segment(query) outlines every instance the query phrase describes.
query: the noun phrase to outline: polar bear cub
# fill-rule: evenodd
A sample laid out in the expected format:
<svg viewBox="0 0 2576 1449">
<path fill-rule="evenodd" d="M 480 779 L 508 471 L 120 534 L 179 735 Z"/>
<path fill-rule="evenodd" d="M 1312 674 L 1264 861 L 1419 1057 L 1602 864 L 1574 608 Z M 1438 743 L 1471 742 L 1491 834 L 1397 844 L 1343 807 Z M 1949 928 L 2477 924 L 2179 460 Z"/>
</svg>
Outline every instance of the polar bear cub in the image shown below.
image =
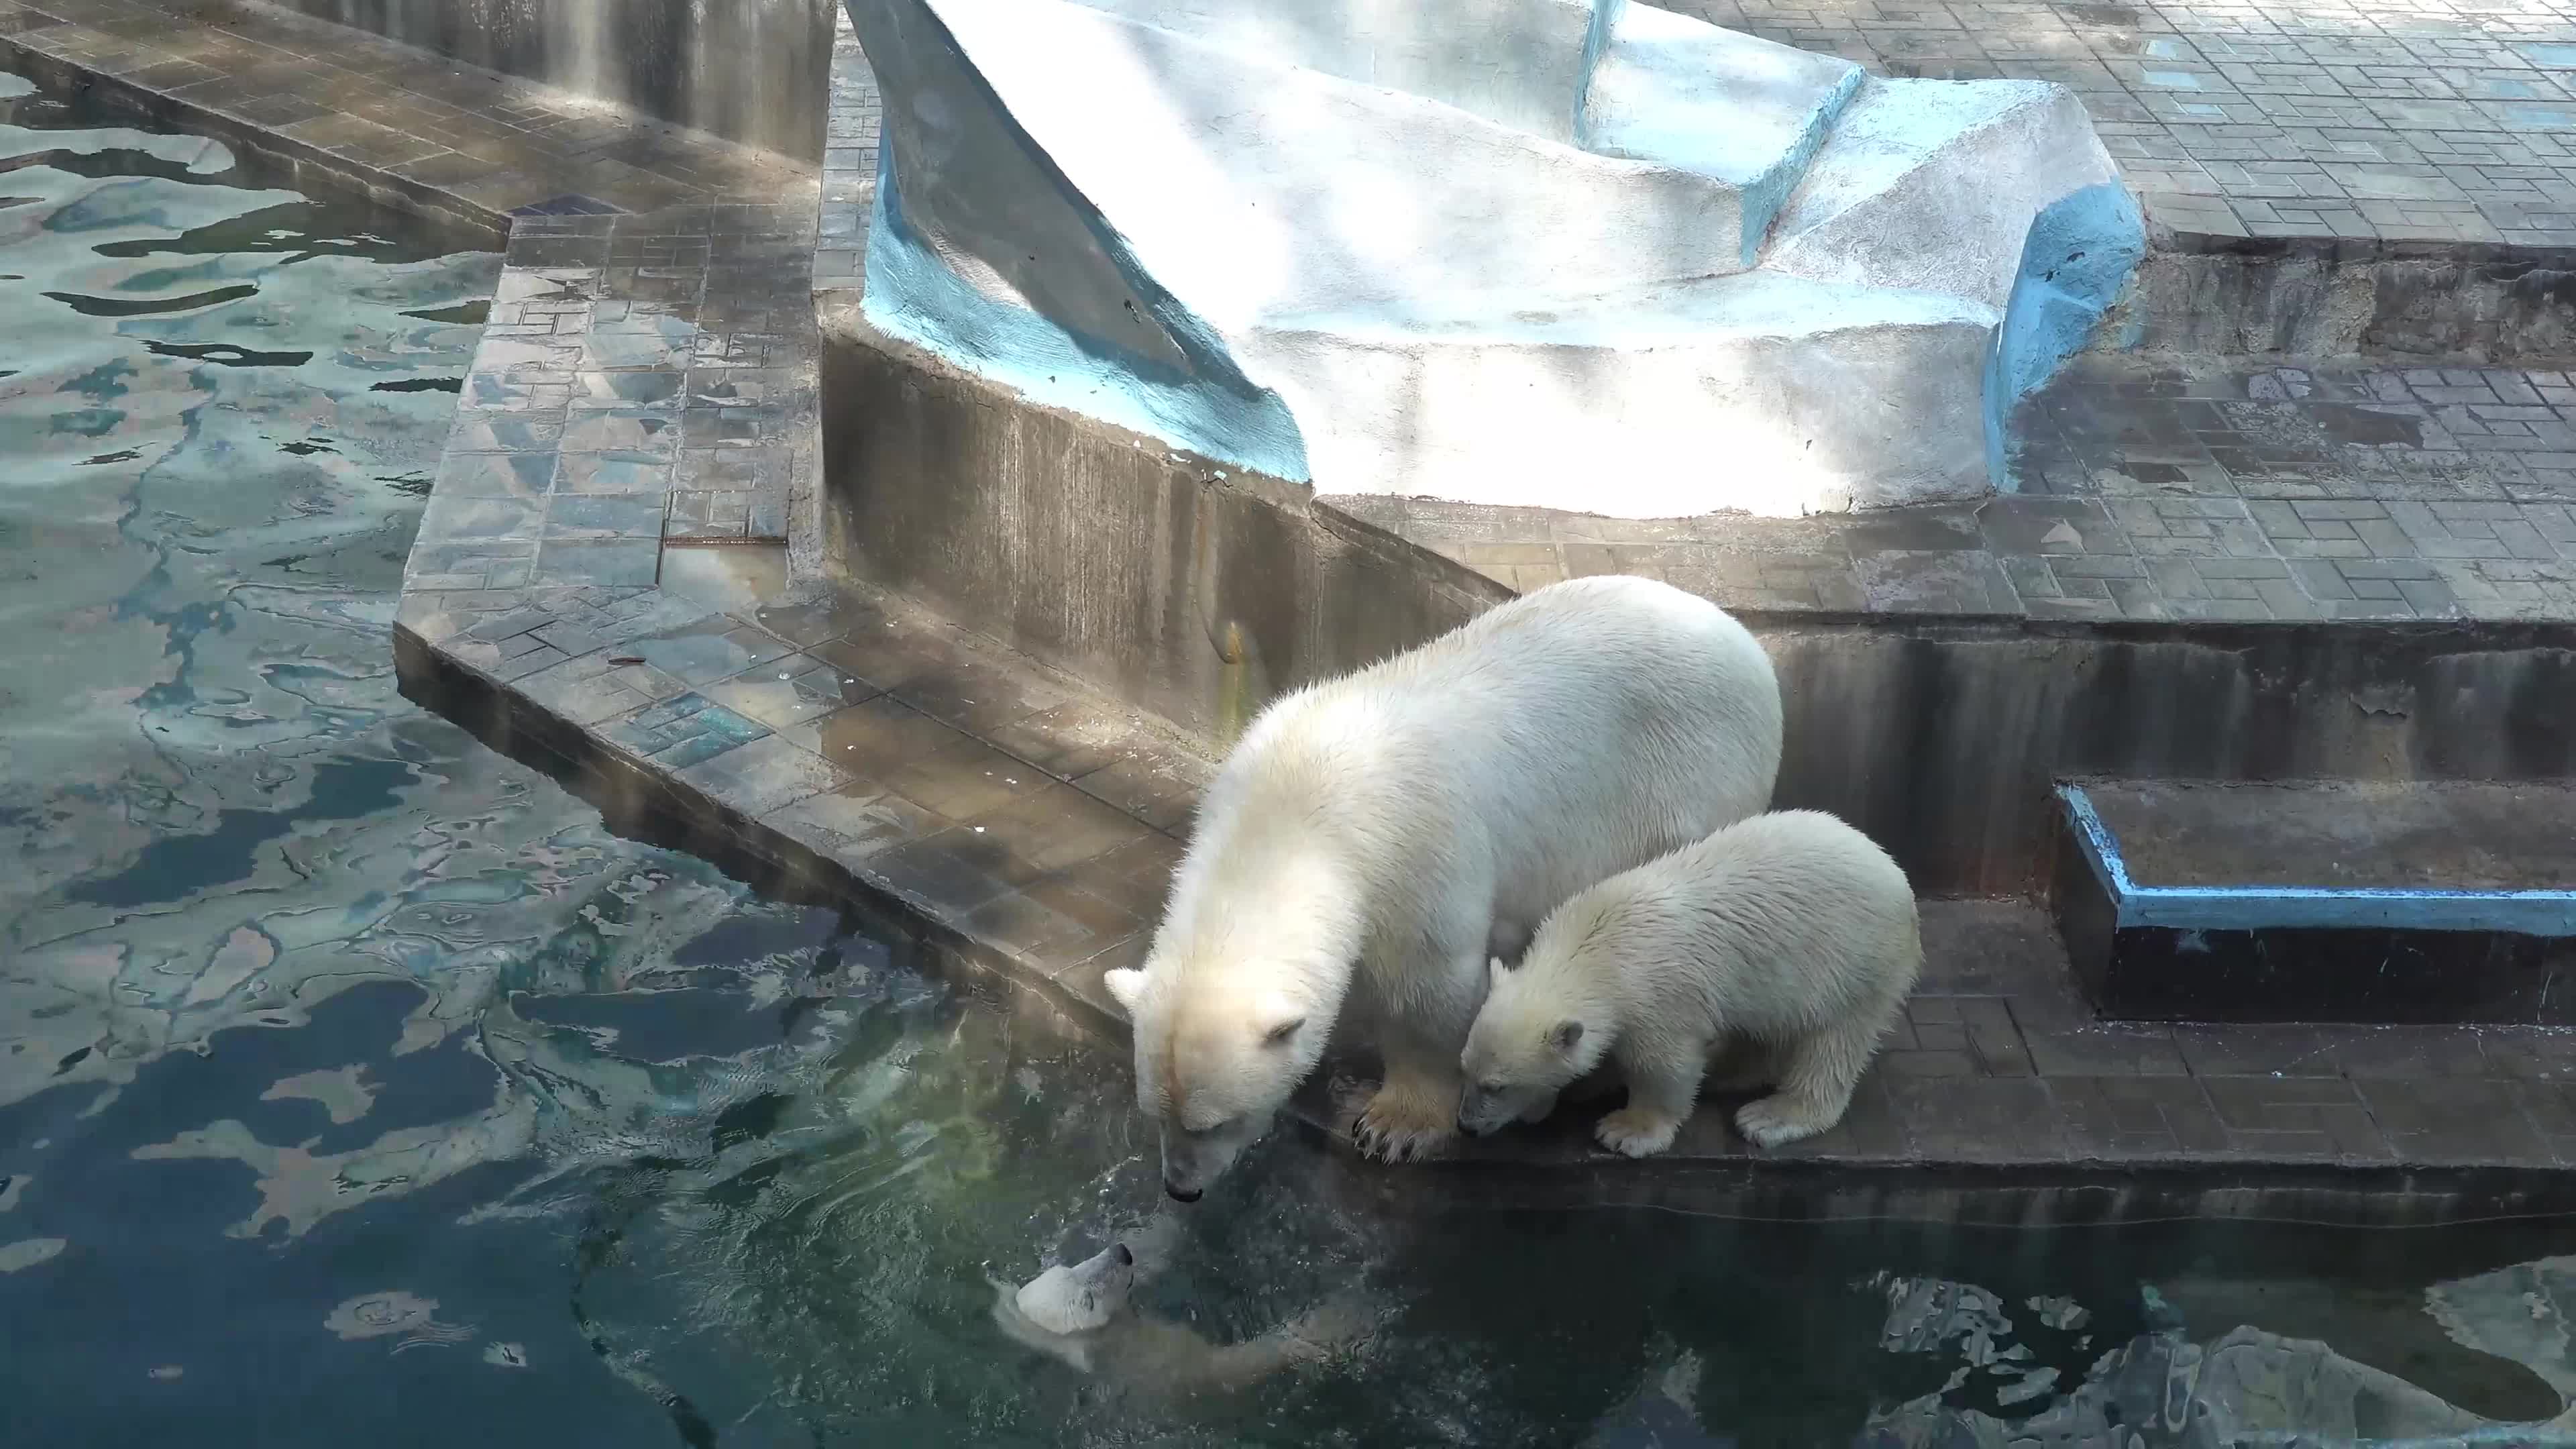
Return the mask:
<svg viewBox="0 0 2576 1449">
<path fill-rule="evenodd" d="M 1863 833 L 1825 812 L 1787 811 L 1757 816 L 1584 890 L 1547 917 L 1517 968 L 1491 962 L 1492 985 L 1462 1055 L 1461 1126 L 1478 1134 L 1498 1130 L 1610 1058 L 1626 1080 L 1630 1100 L 1595 1127 L 1601 1145 L 1635 1158 L 1665 1150 L 1691 1112 L 1713 1049 L 1747 1040 L 1778 1064 L 1774 1092 L 1739 1109 L 1735 1124 L 1757 1147 L 1776 1147 L 1824 1132 L 1841 1120 L 1860 1076 L 1917 979 L 1922 957 L 1916 902 L 1902 869 Z"/>
<path fill-rule="evenodd" d="M 1765 808 L 1782 753 L 1782 704 L 1772 665 L 1757 640 L 1715 604 L 1654 580 L 1595 576 L 1541 588 L 1415 650 L 1279 699 L 1255 720 L 1211 784 L 1143 967 L 1108 971 L 1104 984 L 1132 1021 L 1139 1107 L 1160 1122 L 1167 1193 L 1192 1202 L 1270 1125 L 1347 1015 L 1374 1038 L 1385 1073 L 1354 1127 L 1363 1150 L 1396 1161 L 1434 1150 L 1456 1135 L 1459 1052 L 1485 989 L 1488 957 L 1518 948 L 1550 910 L 1582 888 Z"/>
</svg>

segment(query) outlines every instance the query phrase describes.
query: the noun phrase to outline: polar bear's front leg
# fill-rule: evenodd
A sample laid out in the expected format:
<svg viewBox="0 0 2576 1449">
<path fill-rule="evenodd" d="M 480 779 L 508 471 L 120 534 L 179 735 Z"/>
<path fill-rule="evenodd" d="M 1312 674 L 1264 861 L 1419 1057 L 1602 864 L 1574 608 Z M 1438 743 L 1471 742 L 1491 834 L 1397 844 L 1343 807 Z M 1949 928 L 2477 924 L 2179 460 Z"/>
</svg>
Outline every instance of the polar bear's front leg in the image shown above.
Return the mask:
<svg viewBox="0 0 2576 1449">
<path fill-rule="evenodd" d="M 1419 953 L 1374 973 L 1379 984 L 1377 1033 L 1384 1080 L 1353 1123 L 1353 1140 L 1364 1156 L 1393 1163 L 1428 1157 L 1449 1147 L 1459 1134 L 1458 1117 L 1464 1085 L 1458 1059 L 1489 982 L 1489 918 L 1480 910 L 1472 917 L 1430 922 L 1421 929 Z"/>
<path fill-rule="evenodd" d="M 1604 1147 L 1635 1159 L 1655 1154 L 1669 1147 L 1693 1111 L 1703 1058 L 1695 1053 L 1687 1067 L 1623 1063 L 1629 1088 L 1627 1105 L 1603 1117 L 1596 1126 L 1595 1137 Z"/>
<path fill-rule="evenodd" d="M 1457 1070 L 1454 1052 L 1443 1054 L 1425 1050 L 1419 1041 L 1392 1033 L 1383 1046 L 1385 1078 L 1361 1112 L 1353 1129 L 1355 1143 L 1364 1155 L 1388 1162 L 1401 1162 L 1426 1157 L 1446 1147 L 1455 1138 L 1463 1080 Z"/>
<path fill-rule="evenodd" d="M 1847 1111 L 1859 1081 L 1899 1007 L 1891 1006 L 1857 1015 L 1803 1039 L 1791 1051 L 1777 1092 L 1744 1105 L 1734 1116 L 1739 1131 L 1758 1148 L 1776 1148 L 1822 1134 L 1837 1126 Z"/>
</svg>

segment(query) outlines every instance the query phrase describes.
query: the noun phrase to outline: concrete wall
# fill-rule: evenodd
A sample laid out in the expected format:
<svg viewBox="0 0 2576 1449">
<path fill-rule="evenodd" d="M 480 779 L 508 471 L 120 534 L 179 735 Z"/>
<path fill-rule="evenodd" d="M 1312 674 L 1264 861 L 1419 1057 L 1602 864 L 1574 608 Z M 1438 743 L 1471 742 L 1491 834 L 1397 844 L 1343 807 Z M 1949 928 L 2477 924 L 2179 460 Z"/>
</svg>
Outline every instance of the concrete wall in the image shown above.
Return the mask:
<svg viewBox="0 0 2576 1449">
<path fill-rule="evenodd" d="M 2365 355 L 2548 365 L 2576 350 L 2576 253 L 2534 248 L 2492 249 L 2491 255 L 2452 246 L 2436 254 L 2359 242 L 2330 249 L 2314 243 L 2273 244 L 2254 239 L 2238 250 L 2155 250 L 2143 261 L 2119 316 L 2096 335 L 2095 349 L 2234 356 L 2269 355 L 2308 359 Z"/>
<path fill-rule="evenodd" d="M 269 0 L 286 8 L 372 32 L 442 55 L 633 108 L 654 116 L 812 162 L 821 161 L 835 0 L 431 0 Z"/>
<path fill-rule="evenodd" d="M 2024 894 L 2044 886 L 2052 846 L 2050 784 L 2068 776 L 2220 778 L 2537 778 L 2576 775 L 2576 627 L 2557 625 L 2085 625 L 1873 615 L 1746 614 L 1777 662 L 1789 712 L 1779 804 L 1833 809 L 1882 840 L 1928 894 Z M 1303 488 L 1217 471 L 1138 436 L 1023 403 L 998 386 L 849 327 L 830 327 L 824 359 L 827 545 L 832 566 L 919 598 L 951 616 L 1221 744 L 1271 695 L 1425 640 L 1508 595 L 1493 582 L 1311 501 Z"/>
<path fill-rule="evenodd" d="M 959 623 L 1004 641 L 1213 740 L 1226 738 L 1246 711 L 1285 686 L 1352 668 L 1448 629 L 1510 595 L 1500 585 L 1306 499 L 1308 490 L 1175 455 L 1160 443 L 1076 415 L 1029 405 L 1004 388 L 848 323 L 826 326 L 823 360 L 826 566 L 920 598 Z"/>
<path fill-rule="evenodd" d="M 2544 778 L 2576 775 L 2576 628 L 2562 625 L 2086 625 L 1920 620 L 1887 615 L 1849 620 L 1748 616 L 1779 666 L 1787 707 L 1787 743 L 1778 803 L 1836 810 L 1883 842 L 1926 890 L 1943 894 L 2022 894 L 2045 884 L 2053 848 L 2051 782 L 2070 777 L 2261 779 L 2336 777 L 2379 780 Z"/>
<path fill-rule="evenodd" d="M 1432 6 L 1416 0 L 1086 0 L 1097 7 L 1218 45 L 1264 55 L 1362 84 L 1416 93 L 1485 118 L 1561 142 L 1573 142 L 1578 101 L 1596 39 L 1596 13 L 1624 10 L 1626 0 L 1455 0 Z"/>
</svg>

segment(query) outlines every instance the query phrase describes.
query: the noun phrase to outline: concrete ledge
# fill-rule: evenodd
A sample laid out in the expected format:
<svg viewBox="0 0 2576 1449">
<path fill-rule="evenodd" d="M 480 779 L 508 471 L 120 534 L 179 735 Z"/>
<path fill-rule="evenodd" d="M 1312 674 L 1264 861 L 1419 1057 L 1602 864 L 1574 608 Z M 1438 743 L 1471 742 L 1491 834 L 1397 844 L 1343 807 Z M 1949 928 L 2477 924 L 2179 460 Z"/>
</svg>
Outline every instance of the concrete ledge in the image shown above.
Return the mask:
<svg viewBox="0 0 2576 1449">
<path fill-rule="evenodd" d="M 283 10 L 229 0 L 0 0 L 0 63 L 57 94 L 82 94 L 131 116 L 207 134 L 289 168 L 299 185 L 358 192 L 408 211 L 483 229 L 498 241 L 515 215 L 533 211 L 645 211 L 682 203 L 779 200 L 780 192 L 814 184 L 811 166 Z"/>
<path fill-rule="evenodd" d="M 493 747 L 564 778 L 615 821 L 654 831 L 792 899 L 851 900 L 904 915 L 912 930 L 982 969 L 1003 972 L 1097 1029 L 1120 1030 L 1097 980 L 1109 967 L 1134 961 L 1180 847 L 1173 837 L 1209 768 L 1145 724 L 900 603 L 846 596 L 730 612 L 669 590 L 558 588 L 527 591 L 407 592 L 393 642 L 404 695 L 457 721 Z M 587 653 L 527 669 L 539 635 L 587 643 Z"/>
<path fill-rule="evenodd" d="M 1389 1214 L 1646 1207 L 1694 1216 L 1768 1222 L 1916 1224 L 1934 1228 L 2078 1228 L 2211 1220 L 2335 1227 L 2425 1227 L 2559 1216 L 2576 1210 L 2576 1173 L 2470 1168 L 2310 1168 L 2274 1163 L 2246 1175 L 2195 1163 L 2087 1163 L 2057 1168 L 1809 1163 L 1724 1164 L 1596 1159 L 1575 1170 L 1539 1173 L 1511 1164 L 1434 1163 L 1386 1172 L 1340 1156 L 1320 1184 L 1336 1201 L 1362 1203 Z"/>
<path fill-rule="evenodd" d="M 2565 846 L 2575 828 L 2563 786 L 2356 787 L 2329 782 L 2282 786 L 2170 781 L 2161 785 L 2062 785 L 2057 792 L 2064 835 L 2052 897 L 2073 966 L 2105 1016 L 2167 1020 L 2576 1022 L 2576 991 L 2558 983 L 2576 971 L 2576 891 L 2561 888 L 2465 889 L 2370 883 L 2373 879 L 2469 880 L 2496 873 L 2536 882 L 2568 880 Z M 2124 833 L 2153 853 L 2136 879 Z M 2441 815 L 2434 829 L 2410 831 L 2408 816 Z"/>
<path fill-rule="evenodd" d="M 776 831 L 766 830 L 705 792 L 681 786 L 666 774 L 597 748 L 583 728 L 484 676 L 407 627 L 397 626 L 393 648 L 402 695 L 453 721 L 502 754 L 541 771 L 600 811 L 610 828 L 631 838 L 701 856 L 768 898 L 854 912 L 859 931 L 887 944 L 897 965 L 964 975 L 987 1004 L 1037 1005 L 1051 1030 L 1096 1038 L 1122 1034 L 1124 1022 L 1093 996 L 1057 987 L 1043 975 L 1023 971 L 989 936 L 944 925 L 911 902 L 831 864 L 827 857 Z"/>
<path fill-rule="evenodd" d="M 449 613 L 435 597 L 408 598 L 397 646 L 405 692 L 461 720 L 497 746 L 563 774 L 622 826 L 640 821 L 768 889 L 899 913 L 912 932 L 975 971 L 1021 985 L 1048 1022 L 1120 1044 L 1124 1029 L 1100 976 L 1140 957 L 1186 827 L 1193 768 L 1148 728 L 1076 693 L 1037 695 L 1051 676 L 898 606 L 846 598 L 726 614 L 653 592 L 567 592 L 477 619 Z M 2111 1170 L 2148 1179 L 2070 1210 L 2108 1220 L 2187 1208 L 2262 1216 L 2332 1202 L 2359 1221 L 2428 1220 L 2558 1200 L 2576 1162 L 2576 1037 L 2539 1028 L 2167 1027 L 2099 1024 L 2078 996 L 2044 915 L 2018 902 L 1932 901 L 1926 903 L 1927 977 L 1840 1128 L 1777 1155 L 1757 1154 L 1731 1133 L 1727 1100 L 1706 1103 L 1670 1156 L 1637 1165 L 1590 1147 L 1587 1112 L 1463 1148 L 1457 1161 L 1418 1167 L 1338 1169 L 1361 1191 L 1535 1202 L 1732 1203 L 1769 1214 L 2059 1213 L 2059 1190 Z M 515 639 L 571 622 L 597 652 L 505 682 Z M 790 764 L 805 739 L 864 742 L 867 773 Z M 798 691 L 797 657 L 841 661 L 863 698 Z M 1320 1076 L 1297 1113 L 1304 1130 L 1342 1141 L 1335 1083 Z M 756 713 L 677 733 L 642 728 L 694 695 L 687 719 L 737 704 Z M 790 720 L 801 696 L 822 712 Z"/>
<path fill-rule="evenodd" d="M 366 30 L 428 52 L 640 110 L 660 118 L 813 164 L 822 161 L 823 64 L 838 0 L 736 0 L 717 7 L 685 0 L 602 0 L 530 6 L 521 0 L 267 0 L 321 20 Z M 784 56 L 754 79 L 743 70 L 743 56 Z"/>
<path fill-rule="evenodd" d="M 2576 350 L 2576 248 L 2465 240 L 2374 240 L 2327 237 L 2251 237 L 2182 230 L 2156 231 L 2120 310 L 2095 340 L 2096 351 L 2308 358 L 2368 356 L 2510 363 L 2561 358 Z"/>
</svg>

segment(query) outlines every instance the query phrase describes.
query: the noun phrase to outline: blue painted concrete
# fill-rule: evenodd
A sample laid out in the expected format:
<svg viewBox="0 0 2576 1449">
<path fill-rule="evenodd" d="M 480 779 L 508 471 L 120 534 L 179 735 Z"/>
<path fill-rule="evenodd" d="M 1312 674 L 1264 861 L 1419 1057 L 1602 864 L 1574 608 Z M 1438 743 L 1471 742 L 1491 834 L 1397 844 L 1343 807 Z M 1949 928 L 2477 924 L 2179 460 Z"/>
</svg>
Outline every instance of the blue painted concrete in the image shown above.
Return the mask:
<svg viewBox="0 0 2576 1449">
<path fill-rule="evenodd" d="M 1740 193 L 1743 234 L 1743 264 L 1749 268 L 1756 264 L 1772 225 L 1823 146 L 1835 122 L 1858 93 L 1866 74 L 1855 68 L 1809 112 L 1801 141 L 1771 167 L 1744 185 Z"/>
<path fill-rule="evenodd" d="M 955 274 L 904 220 L 892 145 L 880 149 L 879 179 L 867 251 L 864 316 L 880 330 L 1011 387 L 1038 403 L 1098 418 L 1219 461 L 1299 483 L 1310 479 L 1302 436 L 1283 399 L 1246 379 L 1213 329 L 1149 280 L 1113 232 L 1096 230 L 1137 298 L 1187 356 L 1195 376 L 1101 338 L 1077 334 L 1036 311 L 990 299 Z"/>
<path fill-rule="evenodd" d="M 2058 788 L 2081 850 L 2114 904 L 2119 928 L 2155 927 L 2181 930 L 2370 929 L 2508 933 L 2551 938 L 2576 936 L 2576 891 L 2451 891 L 2412 889 L 2311 887 L 2141 887 L 2130 878 L 2116 840 L 2079 785 Z"/>
<path fill-rule="evenodd" d="M 2005 461 L 2009 424 L 2015 405 L 2088 344 L 2104 313 L 2119 300 L 2146 249 L 2143 215 L 2126 187 L 2115 181 L 2084 188 L 2052 204 L 2035 219 L 2026 240 L 2021 264 L 1989 362 L 1985 391 L 1985 425 L 1990 476 L 1999 492 L 2013 487 Z"/>
<path fill-rule="evenodd" d="M 1619 15 L 1628 0 L 1594 0 L 1586 32 L 1580 74 L 1588 78 L 1596 73 Z M 1588 81 L 1575 87 L 1571 130 L 1567 133 L 1576 139 L 1577 144 L 1586 144 L 1590 131 L 1588 108 L 1591 87 Z"/>
</svg>

